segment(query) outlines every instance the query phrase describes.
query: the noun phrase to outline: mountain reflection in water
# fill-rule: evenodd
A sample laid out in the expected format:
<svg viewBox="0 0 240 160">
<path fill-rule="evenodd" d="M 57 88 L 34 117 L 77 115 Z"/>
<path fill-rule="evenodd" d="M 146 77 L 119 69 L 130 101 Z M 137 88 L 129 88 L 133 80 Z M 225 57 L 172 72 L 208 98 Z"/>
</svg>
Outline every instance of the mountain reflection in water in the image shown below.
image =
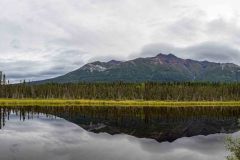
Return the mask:
<svg viewBox="0 0 240 160">
<path fill-rule="evenodd" d="M 75 160 L 79 159 L 88 160 L 92 159 L 109 160 L 125 160 L 133 160 L 131 159 L 148 160 L 162 159 L 167 160 L 178 160 L 182 159 L 189 160 L 203 160 L 221 160 L 225 159 L 226 154 L 224 146 L 224 138 L 227 133 L 234 133 L 239 136 L 239 125 L 238 120 L 240 113 L 240 108 L 233 107 L 175 108 L 161 108 L 139 107 L 140 108 L 118 107 L 1 107 L 0 122 L 1 126 L 0 135 L 0 159 L 6 160 L 15 159 L 40 159 Z"/>
<path fill-rule="evenodd" d="M 240 108 L 236 107 L 181 107 L 169 108 L 133 107 L 2 107 L 0 117 L 0 128 L 5 125 L 6 119 L 9 119 L 9 114 L 12 112 L 16 114 L 22 120 L 33 118 L 34 114 L 38 115 L 43 112 L 49 118 L 58 117 L 63 118 L 71 122 L 80 126 L 86 130 L 97 133 L 104 132 L 114 135 L 123 133 L 141 138 L 151 138 L 161 142 L 167 141 L 171 142 L 182 137 L 190 137 L 198 135 L 206 135 L 218 133 L 232 133 L 238 131 L 240 127 L 238 120 L 240 116 Z"/>
</svg>

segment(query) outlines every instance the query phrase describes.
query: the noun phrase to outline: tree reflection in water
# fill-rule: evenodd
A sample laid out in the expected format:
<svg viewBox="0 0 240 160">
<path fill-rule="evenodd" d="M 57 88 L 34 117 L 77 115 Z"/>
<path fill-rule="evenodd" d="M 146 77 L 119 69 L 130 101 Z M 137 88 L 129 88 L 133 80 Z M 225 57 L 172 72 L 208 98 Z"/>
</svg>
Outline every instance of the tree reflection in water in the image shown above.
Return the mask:
<svg viewBox="0 0 240 160">
<path fill-rule="evenodd" d="M 16 114 L 19 118 L 19 120 L 24 121 L 27 119 L 32 119 L 35 115 L 44 114 L 50 118 L 58 117 L 63 118 L 80 126 L 86 130 L 97 133 L 106 132 L 113 135 L 123 133 L 141 138 L 151 138 L 160 142 L 167 141 L 171 142 L 182 137 L 190 137 L 198 135 L 206 135 L 218 133 L 232 133 L 239 130 L 238 119 L 240 115 L 240 108 L 236 107 L 177 107 L 173 108 L 165 107 L 161 108 L 141 107 L 1 107 L 0 122 L 0 128 L 4 127 L 6 124 L 6 119 L 9 119 L 9 114 Z"/>
</svg>

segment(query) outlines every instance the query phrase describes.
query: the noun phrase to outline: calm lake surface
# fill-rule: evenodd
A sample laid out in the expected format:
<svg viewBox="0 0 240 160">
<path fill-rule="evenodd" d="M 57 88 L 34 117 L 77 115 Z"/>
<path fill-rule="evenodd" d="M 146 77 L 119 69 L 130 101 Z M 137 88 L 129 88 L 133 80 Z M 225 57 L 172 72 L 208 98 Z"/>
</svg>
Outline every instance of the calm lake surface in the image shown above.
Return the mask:
<svg viewBox="0 0 240 160">
<path fill-rule="evenodd" d="M 157 108 L 141 107 L 135 108 L 123 107 L 119 108 L 115 107 L 29 107 L 25 108 L 21 107 L 2 107 L 0 117 L 1 121 L 0 138 L 0 159 L 3 160 L 70 160 L 224 160 L 227 153 L 224 146 L 225 137 L 229 135 L 240 136 L 240 123 L 239 119 L 240 115 L 240 108 L 228 107 L 206 107 L 202 108 L 198 107 L 188 108 Z"/>
</svg>

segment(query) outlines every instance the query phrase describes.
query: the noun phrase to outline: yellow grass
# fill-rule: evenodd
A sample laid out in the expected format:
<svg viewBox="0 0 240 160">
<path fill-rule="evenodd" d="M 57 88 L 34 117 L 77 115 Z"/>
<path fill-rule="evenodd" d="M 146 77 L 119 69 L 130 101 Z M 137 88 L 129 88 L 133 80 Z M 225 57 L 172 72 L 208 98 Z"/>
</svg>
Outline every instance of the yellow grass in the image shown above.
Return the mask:
<svg viewBox="0 0 240 160">
<path fill-rule="evenodd" d="M 154 107 L 186 107 L 203 106 L 201 107 L 208 106 L 218 106 L 222 107 L 233 106 L 240 107 L 240 101 L 153 101 L 133 100 L 86 100 L 82 99 L 78 100 L 55 99 L 54 99 L 0 99 L 0 106 L 113 106 L 126 107 L 124 106 L 135 107 L 147 106 Z"/>
</svg>

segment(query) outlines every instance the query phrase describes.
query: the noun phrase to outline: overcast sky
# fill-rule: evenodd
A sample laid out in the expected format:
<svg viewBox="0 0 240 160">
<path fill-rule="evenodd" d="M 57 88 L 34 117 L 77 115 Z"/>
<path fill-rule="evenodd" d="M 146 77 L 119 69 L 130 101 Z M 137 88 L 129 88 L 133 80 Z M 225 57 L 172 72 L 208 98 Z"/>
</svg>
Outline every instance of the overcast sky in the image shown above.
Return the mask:
<svg viewBox="0 0 240 160">
<path fill-rule="evenodd" d="M 239 8 L 240 4 L 240 0 L 0 0 L 0 70 L 3 70 L 12 81 L 17 81 L 21 79 L 32 80 L 38 80 L 58 76 L 78 68 L 84 64 L 96 60 L 107 61 L 112 59 L 125 60 L 140 57 L 154 56 L 160 52 L 165 54 L 172 53 L 179 57 L 222 62 L 232 62 L 240 64 L 240 12 Z"/>
</svg>

